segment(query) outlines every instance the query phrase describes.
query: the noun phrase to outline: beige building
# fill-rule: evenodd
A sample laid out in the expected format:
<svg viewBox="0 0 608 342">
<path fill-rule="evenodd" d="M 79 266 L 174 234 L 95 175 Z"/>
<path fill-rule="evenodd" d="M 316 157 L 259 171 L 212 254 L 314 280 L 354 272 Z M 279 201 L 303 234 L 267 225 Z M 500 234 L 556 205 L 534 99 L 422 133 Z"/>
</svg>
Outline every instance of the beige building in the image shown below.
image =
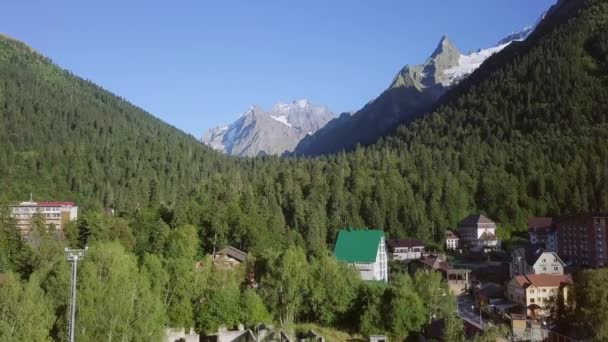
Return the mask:
<svg viewBox="0 0 608 342">
<path fill-rule="evenodd" d="M 24 236 L 28 236 L 31 229 L 32 221 L 36 214 L 41 215 L 44 219 L 47 227 L 53 226 L 58 230 L 63 230 L 66 224 L 77 219 L 78 211 L 78 207 L 72 202 L 40 202 L 26 201 L 15 205 L 11 205 L 11 215 L 16 221 L 17 226 Z"/>
<path fill-rule="evenodd" d="M 230 268 L 235 267 L 245 262 L 248 254 L 236 248 L 231 246 L 227 246 L 214 254 L 213 257 L 213 263 L 217 265 L 229 266 Z"/>
<path fill-rule="evenodd" d="M 572 280 L 569 276 L 563 275 L 534 274 L 522 275 L 516 276 L 507 284 L 507 298 L 512 301 L 520 304 L 526 308 L 527 315 L 530 317 L 541 317 L 546 315 L 545 310 L 550 300 L 561 293 L 566 303 L 568 296 L 568 285 L 572 284 Z"/>
</svg>

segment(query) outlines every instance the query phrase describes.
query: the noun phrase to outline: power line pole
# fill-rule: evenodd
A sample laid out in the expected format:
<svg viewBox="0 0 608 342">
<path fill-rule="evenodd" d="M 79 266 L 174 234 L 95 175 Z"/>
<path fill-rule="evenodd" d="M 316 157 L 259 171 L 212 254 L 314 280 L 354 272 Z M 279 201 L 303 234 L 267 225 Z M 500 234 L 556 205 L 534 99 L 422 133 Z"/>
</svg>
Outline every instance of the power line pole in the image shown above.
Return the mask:
<svg viewBox="0 0 608 342">
<path fill-rule="evenodd" d="M 71 284 L 70 295 L 70 314 L 68 323 L 69 325 L 69 341 L 74 342 L 75 325 L 76 303 L 76 293 L 77 271 L 78 261 L 83 259 L 88 248 L 87 246 L 83 249 L 70 249 L 66 247 L 65 250 L 67 260 L 72 264 Z"/>
</svg>

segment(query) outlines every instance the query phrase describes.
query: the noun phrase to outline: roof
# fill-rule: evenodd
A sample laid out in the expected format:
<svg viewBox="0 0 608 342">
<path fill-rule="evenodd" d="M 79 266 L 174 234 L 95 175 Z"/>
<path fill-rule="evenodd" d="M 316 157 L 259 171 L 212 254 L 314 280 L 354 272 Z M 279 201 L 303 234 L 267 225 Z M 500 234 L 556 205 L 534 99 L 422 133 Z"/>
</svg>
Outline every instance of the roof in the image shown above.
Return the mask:
<svg viewBox="0 0 608 342">
<path fill-rule="evenodd" d="M 494 222 L 485 216 L 481 214 L 477 214 L 473 215 L 470 215 L 460 222 L 460 226 L 467 226 L 481 224 L 493 224 Z"/>
<path fill-rule="evenodd" d="M 75 206 L 75 202 L 65 201 L 47 201 L 45 202 L 22 202 L 18 204 L 14 205 L 11 206 L 16 207 L 21 207 L 19 206 L 28 207 L 71 207 Z"/>
<path fill-rule="evenodd" d="M 440 257 L 432 255 L 418 259 L 418 261 L 427 266 L 435 270 L 441 270 L 446 271 L 450 269 L 450 267 L 448 263 L 440 258 Z"/>
<path fill-rule="evenodd" d="M 492 283 L 489 283 L 485 284 L 478 290 L 476 292 L 478 295 L 490 298 L 499 298 L 503 297 L 504 291 L 504 287 L 498 284 Z"/>
<path fill-rule="evenodd" d="M 404 239 L 389 239 L 387 240 L 387 244 L 392 248 L 413 247 L 424 247 L 425 245 L 421 240 L 413 238 L 408 238 Z"/>
<path fill-rule="evenodd" d="M 446 239 L 459 239 L 459 237 L 453 232 L 451 230 L 447 230 L 446 233 Z"/>
<path fill-rule="evenodd" d="M 557 254 L 553 252 L 545 250 L 545 245 L 542 243 L 538 243 L 534 244 L 529 244 L 524 247 L 520 247 L 514 250 L 513 250 L 512 254 L 513 260 L 517 260 L 518 257 L 520 257 L 525 260 L 525 261 L 529 266 L 533 266 L 544 253 L 548 253 L 552 255 L 563 263 Z"/>
<path fill-rule="evenodd" d="M 366 263 L 375 262 L 377 257 L 378 247 L 381 241 L 384 236 L 384 232 L 380 230 L 373 230 L 361 229 L 357 230 L 351 229 L 341 229 L 339 232 L 334 250 L 336 258 L 348 263 L 358 262 L 362 262 Z"/>
<path fill-rule="evenodd" d="M 248 254 L 236 248 L 231 246 L 227 246 L 221 250 L 216 253 L 216 255 L 226 255 L 241 262 L 245 262 L 247 255 Z"/>
<path fill-rule="evenodd" d="M 530 230 L 534 229 L 543 228 L 548 228 L 552 226 L 553 222 L 553 218 L 551 217 L 533 217 L 529 219 L 528 220 L 528 226 Z"/>
<path fill-rule="evenodd" d="M 572 281 L 570 277 L 566 275 L 535 274 L 528 275 L 522 275 L 514 277 L 515 280 L 520 287 L 526 288 L 531 285 L 539 288 L 542 287 L 558 287 L 567 284 L 572 284 Z"/>
</svg>

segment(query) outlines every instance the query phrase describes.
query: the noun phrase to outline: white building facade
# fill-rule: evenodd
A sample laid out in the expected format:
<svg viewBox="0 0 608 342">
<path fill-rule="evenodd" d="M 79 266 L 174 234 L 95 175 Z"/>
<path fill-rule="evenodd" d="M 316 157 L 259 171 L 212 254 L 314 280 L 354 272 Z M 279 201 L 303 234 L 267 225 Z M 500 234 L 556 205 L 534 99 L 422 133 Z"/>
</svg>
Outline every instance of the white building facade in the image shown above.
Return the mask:
<svg viewBox="0 0 608 342">
<path fill-rule="evenodd" d="M 26 201 L 15 205 L 11 205 L 11 216 L 16 220 L 16 224 L 19 230 L 26 236 L 28 235 L 31 228 L 33 218 L 37 215 L 39 215 L 45 220 L 45 224 L 49 227 L 53 226 L 58 230 L 63 230 L 66 224 L 77 219 L 78 215 L 78 207 L 72 202 L 40 202 Z"/>
</svg>

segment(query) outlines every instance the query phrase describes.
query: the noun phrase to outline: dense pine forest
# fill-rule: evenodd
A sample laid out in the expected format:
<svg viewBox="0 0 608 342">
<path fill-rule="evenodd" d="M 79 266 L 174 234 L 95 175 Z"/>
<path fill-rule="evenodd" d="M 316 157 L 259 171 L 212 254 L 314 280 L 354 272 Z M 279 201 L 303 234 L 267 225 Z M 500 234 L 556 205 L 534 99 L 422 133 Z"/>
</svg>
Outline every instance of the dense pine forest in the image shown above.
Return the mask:
<svg viewBox="0 0 608 342">
<path fill-rule="evenodd" d="M 462 328 L 453 318 L 452 303 L 435 304 L 423 290 L 439 280 L 404 276 L 388 286 L 362 284 L 346 267 L 328 256 L 340 227 L 371 227 L 385 230 L 390 237 L 416 237 L 440 249 L 445 232 L 470 213 L 483 212 L 499 223 L 499 234 L 507 241 L 514 232 L 525 229 L 527 217 L 543 215 L 555 216 L 608 209 L 608 3 L 600 0 L 560 1 L 528 40 L 514 44 L 492 57 L 469 78 L 447 94 L 435 109 L 371 146 L 344 153 L 308 159 L 264 157 L 248 159 L 230 158 L 208 149 L 197 140 L 97 86 L 68 73 L 22 43 L 0 36 L 0 200 L 3 204 L 28 198 L 31 191 L 40 200 L 75 200 L 84 211 L 78 220 L 65 231 L 66 241 L 58 241 L 40 226 L 35 246 L 19 237 L 6 211 L 0 214 L 0 271 L 11 272 L 0 289 L 0 304 L 12 309 L 0 312 L 0 324 L 5 324 L 13 311 L 22 306 L 24 314 L 19 327 L 0 326 L 0 337 L 27 340 L 64 339 L 69 271 L 62 254 L 63 245 L 92 246 L 81 273 L 80 300 L 81 339 L 105 339 L 111 325 L 123 340 L 156 340 L 166 325 L 212 332 L 222 324 L 307 321 L 367 333 L 389 331 L 398 337 L 423 330 L 433 313 L 446 318 L 450 342 L 462 340 Z M 218 272 L 207 266 L 213 246 L 229 245 L 251 252 L 252 259 L 242 271 Z M 262 286 L 258 292 L 243 285 L 251 268 Z M 578 315 L 598 324 L 596 313 L 586 311 Z M 102 215 L 104 206 L 118 210 L 115 218 Z M 193 262 L 202 260 L 202 271 L 192 270 Z M 130 309 L 118 304 L 137 297 Z M 114 313 L 121 320 L 115 321 L 98 312 Z M 601 276 L 588 275 L 591 288 Z M 409 311 L 399 312 L 406 302 Z M 10 328 L 14 335 L 1 335 Z"/>
</svg>

